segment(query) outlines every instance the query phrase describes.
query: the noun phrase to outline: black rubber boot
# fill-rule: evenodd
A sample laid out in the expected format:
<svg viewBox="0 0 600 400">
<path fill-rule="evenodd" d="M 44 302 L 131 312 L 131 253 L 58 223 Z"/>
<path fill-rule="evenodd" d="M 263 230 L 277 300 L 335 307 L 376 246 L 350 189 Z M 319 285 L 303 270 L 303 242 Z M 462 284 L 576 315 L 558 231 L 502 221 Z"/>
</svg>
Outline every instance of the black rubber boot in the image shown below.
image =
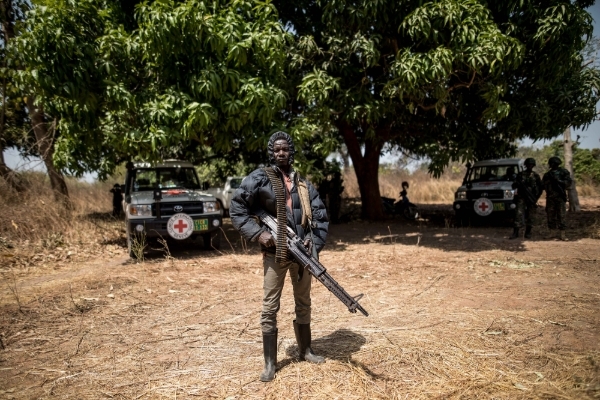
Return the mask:
<svg viewBox="0 0 600 400">
<path fill-rule="evenodd" d="M 263 349 L 265 362 L 265 366 L 263 371 L 260 376 L 260 380 L 264 382 L 268 382 L 273 380 L 275 375 L 276 370 L 277 358 L 277 336 L 278 332 L 276 328 L 276 330 L 269 333 L 263 333 Z"/>
<path fill-rule="evenodd" d="M 524 237 L 528 239 L 532 237 L 532 232 L 531 234 L 532 228 L 531 226 L 527 226 L 526 228 Z"/>
<path fill-rule="evenodd" d="M 512 235 L 508 238 L 511 239 L 515 239 L 519 238 L 519 228 L 514 227 Z"/>
<path fill-rule="evenodd" d="M 299 357 L 300 361 L 306 361 L 319 364 L 325 362 L 324 357 L 318 356 L 314 354 L 311 348 L 311 335 L 310 324 L 297 324 L 295 320 L 293 322 L 295 334 L 299 350 Z"/>
</svg>

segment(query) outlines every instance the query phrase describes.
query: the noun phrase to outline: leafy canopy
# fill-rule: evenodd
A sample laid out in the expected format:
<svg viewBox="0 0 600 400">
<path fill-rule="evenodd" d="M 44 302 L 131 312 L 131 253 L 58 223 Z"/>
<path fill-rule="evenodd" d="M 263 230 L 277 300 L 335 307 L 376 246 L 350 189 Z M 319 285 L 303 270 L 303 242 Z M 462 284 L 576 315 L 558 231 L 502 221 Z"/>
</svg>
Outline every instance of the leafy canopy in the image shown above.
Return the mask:
<svg viewBox="0 0 600 400">
<path fill-rule="evenodd" d="M 278 86 L 284 77 L 285 46 L 289 38 L 278 21 L 276 11 L 270 3 L 246 0 L 181 1 L 161 0 L 140 3 L 136 9 L 136 29 L 130 29 L 130 17 L 117 1 L 85 0 L 60 0 L 49 6 L 38 6 L 31 11 L 15 51 L 23 68 L 20 78 L 22 87 L 36 96 L 36 100 L 48 115 L 59 118 L 56 160 L 61 167 L 76 174 L 91 170 L 99 171 L 101 178 L 113 170 L 118 162 L 128 159 L 153 160 L 176 156 L 201 159 L 208 149 L 213 153 L 227 154 L 243 148 L 251 151 L 263 146 L 266 132 L 272 129 L 278 111 L 284 107 L 287 93 Z"/>
<path fill-rule="evenodd" d="M 581 52 L 592 33 L 592 20 L 585 8 L 594 1 L 527 0 L 492 2 L 469 0 L 444 0 L 428 2 L 414 0 L 394 1 L 341 0 L 325 1 L 304 0 L 291 5 L 277 3 L 284 22 L 295 29 L 297 41 L 292 57 L 292 66 L 302 76 L 298 91 L 304 107 L 299 114 L 308 121 L 341 130 L 350 128 L 360 143 L 385 143 L 433 160 L 429 170 L 439 174 L 450 161 L 488 158 L 514 153 L 516 140 L 525 137 L 536 139 L 557 137 L 567 126 L 584 126 L 593 120 L 600 87 L 600 75 L 597 69 L 583 64 Z"/>
</svg>

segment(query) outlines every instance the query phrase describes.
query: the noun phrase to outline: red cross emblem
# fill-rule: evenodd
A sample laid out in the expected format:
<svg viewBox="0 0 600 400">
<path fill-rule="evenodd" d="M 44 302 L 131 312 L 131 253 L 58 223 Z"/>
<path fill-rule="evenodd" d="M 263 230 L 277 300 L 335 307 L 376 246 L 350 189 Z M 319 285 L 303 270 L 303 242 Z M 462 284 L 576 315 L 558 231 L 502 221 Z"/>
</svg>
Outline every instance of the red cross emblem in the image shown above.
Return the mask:
<svg viewBox="0 0 600 400">
<path fill-rule="evenodd" d="M 185 221 L 181 220 L 178 220 L 177 224 L 173 226 L 173 227 L 179 231 L 179 233 L 182 233 L 184 229 L 185 229 L 189 226 L 183 222 Z"/>
<path fill-rule="evenodd" d="M 481 202 L 483 203 L 480 203 L 479 207 L 482 211 L 483 212 L 485 213 L 486 211 L 489 207 L 485 202 Z"/>
</svg>

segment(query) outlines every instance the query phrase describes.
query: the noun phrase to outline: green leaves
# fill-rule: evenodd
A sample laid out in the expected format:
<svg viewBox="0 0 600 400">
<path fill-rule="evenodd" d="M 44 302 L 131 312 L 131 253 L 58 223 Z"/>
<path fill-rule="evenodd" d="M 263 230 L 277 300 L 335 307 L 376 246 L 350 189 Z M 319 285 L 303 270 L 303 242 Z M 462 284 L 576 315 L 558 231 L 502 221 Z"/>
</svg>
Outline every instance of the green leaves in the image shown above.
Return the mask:
<svg viewBox="0 0 600 400">
<path fill-rule="evenodd" d="M 166 157 L 187 156 L 208 146 L 216 153 L 230 151 L 237 142 L 248 142 L 257 147 L 256 132 L 266 135 L 288 98 L 279 84 L 284 78 L 285 46 L 289 39 L 279 23 L 275 9 L 269 2 L 238 0 L 229 1 L 161 0 L 141 3 L 136 10 L 137 30 L 127 31 L 123 27 L 119 2 L 96 0 L 63 0 L 58 7 L 37 7 L 32 13 L 19 43 L 20 58 L 26 67 L 22 74 L 22 88 L 35 92 L 48 113 L 60 116 L 61 139 L 58 145 L 57 158 L 62 167 L 74 173 L 112 167 L 122 159 L 157 160 Z"/>
<path fill-rule="evenodd" d="M 291 66 L 302 76 L 297 95 L 304 102 L 302 116 L 308 124 L 331 124 L 351 129 L 340 135 L 346 140 L 355 140 L 365 151 L 370 143 L 375 149 L 381 142 L 432 159 L 432 172 L 440 172 L 449 161 L 511 155 L 516 140 L 523 137 L 544 138 L 560 135 L 566 126 L 586 124 L 594 118 L 596 103 L 599 99 L 598 70 L 584 64 L 580 53 L 591 33 L 591 20 L 582 3 L 551 0 L 484 2 L 474 0 L 398 1 L 335 0 L 319 2 L 320 8 L 315 10 L 310 1 L 302 1 L 282 18 L 298 31 Z"/>
</svg>

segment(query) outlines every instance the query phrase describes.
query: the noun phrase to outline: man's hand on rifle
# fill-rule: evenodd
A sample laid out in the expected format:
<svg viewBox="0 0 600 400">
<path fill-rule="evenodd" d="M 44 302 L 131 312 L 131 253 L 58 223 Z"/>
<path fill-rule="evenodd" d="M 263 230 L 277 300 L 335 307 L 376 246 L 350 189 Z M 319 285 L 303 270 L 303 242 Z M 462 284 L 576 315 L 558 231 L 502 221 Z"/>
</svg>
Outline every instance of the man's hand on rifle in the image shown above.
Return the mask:
<svg viewBox="0 0 600 400">
<path fill-rule="evenodd" d="M 266 247 L 271 247 L 276 245 L 274 238 L 269 232 L 265 231 L 263 231 L 259 236 L 257 240 L 260 244 Z"/>
<path fill-rule="evenodd" d="M 304 243 L 304 245 L 307 249 L 310 254 L 312 252 L 312 248 L 313 244 L 310 238 L 305 238 Z"/>
</svg>

